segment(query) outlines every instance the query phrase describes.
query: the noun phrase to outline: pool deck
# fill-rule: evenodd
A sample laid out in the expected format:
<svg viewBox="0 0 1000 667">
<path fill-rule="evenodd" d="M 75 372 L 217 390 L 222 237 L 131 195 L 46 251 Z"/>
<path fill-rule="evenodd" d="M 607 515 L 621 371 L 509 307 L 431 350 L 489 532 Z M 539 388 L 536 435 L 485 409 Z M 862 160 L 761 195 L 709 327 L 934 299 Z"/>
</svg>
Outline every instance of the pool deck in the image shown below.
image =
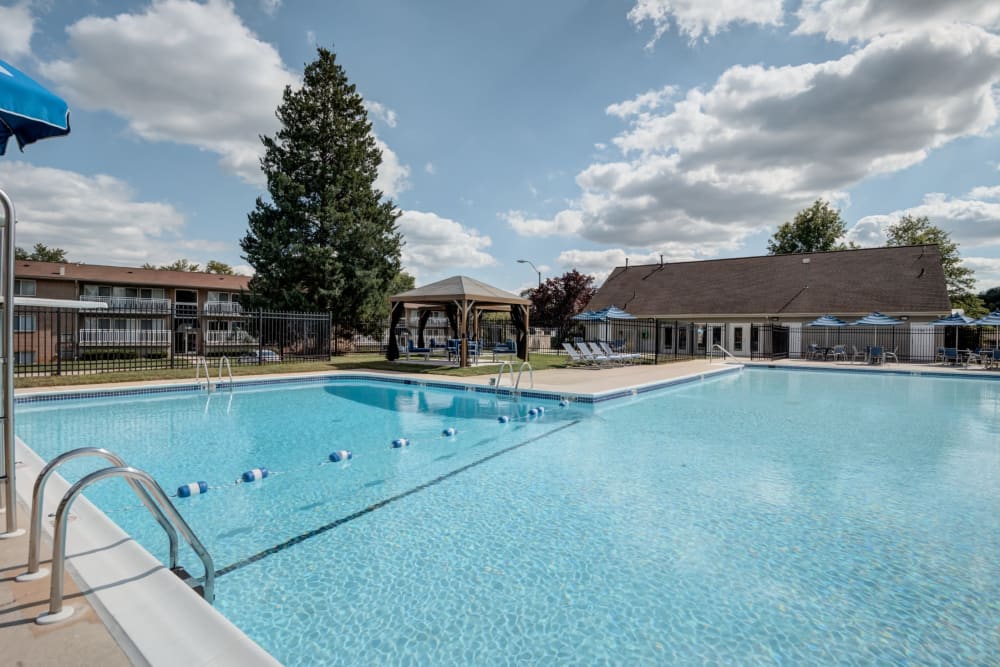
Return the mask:
<svg viewBox="0 0 1000 667">
<path fill-rule="evenodd" d="M 16 583 L 13 578 L 26 568 L 27 535 L 0 541 L 0 645 L 3 664 L 32 666 L 39 665 L 96 664 L 111 666 L 133 664 L 176 664 L 178 655 L 167 648 L 155 655 L 143 654 L 133 645 L 118 623 L 95 596 L 95 586 L 80 588 L 74 576 L 67 577 L 66 598 L 78 611 L 65 623 L 46 626 L 35 625 L 34 618 L 48 607 L 48 578 L 29 583 Z M 562 394 L 596 394 L 720 370 L 725 364 L 717 359 L 712 363 L 704 359 L 656 365 L 641 365 L 595 369 L 587 368 L 548 369 L 534 373 L 534 389 Z M 966 369 L 923 364 L 892 364 L 884 367 L 838 362 L 787 360 L 771 362 L 744 362 L 746 366 L 786 368 L 829 369 L 848 371 L 927 373 L 963 376 L 1000 378 L 1000 372 L 976 367 Z M 453 384 L 488 385 L 495 374 L 458 378 L 450 376 L 366 371 L 322 372 L 241 377 L 240 380 L 364 373 L 388 374 L 426 381 L 440 380 Z M 17 390 L 17 396 L 34 393 L 134 387 L 152 384 L 190 384 L 190 380 L 81 385 Z M 18 515 L 20 528 L 27 525 L 28 511 L 22 504 Z M 265 664 L 269 656 L 265 655 L 241 664 Z M 19 486 L 24 497 L 25 480 L 19 479 Z M 43 554 L 49 550 L 43 545 Z"/>
</svg>

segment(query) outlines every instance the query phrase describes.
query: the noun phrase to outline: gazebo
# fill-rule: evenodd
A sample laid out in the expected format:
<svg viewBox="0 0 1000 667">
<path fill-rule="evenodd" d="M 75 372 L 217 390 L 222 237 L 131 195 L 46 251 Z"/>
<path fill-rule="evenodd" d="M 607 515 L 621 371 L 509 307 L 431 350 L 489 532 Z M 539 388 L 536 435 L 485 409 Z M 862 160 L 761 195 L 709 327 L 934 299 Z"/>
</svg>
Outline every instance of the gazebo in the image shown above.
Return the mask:
<svg viewBox="0 0 1000 667">
<path fill-rule="evenodd" d="M 483 311 L 500 311 L 509 309 L 513 323 L 517 329 L 517 356 L 523 360 L 528 360 L 527 337 L 530 301 L 524 298 L 465 276 L 455 276 L 391 296 L 390 331 L 389 343 L 386 358 L 395 361 L 400 355 L 395 333 L 408 305 L 421 311 L 420 324 L 421 335 L 430 312 L 444 308 L 451 327 L 461 341 L 460 352 L 460 365 L 465 366 L 468 362 L 467 334 L 470 317 L 474 327 L 478 327 L 478 312 Z"/>
</svg>

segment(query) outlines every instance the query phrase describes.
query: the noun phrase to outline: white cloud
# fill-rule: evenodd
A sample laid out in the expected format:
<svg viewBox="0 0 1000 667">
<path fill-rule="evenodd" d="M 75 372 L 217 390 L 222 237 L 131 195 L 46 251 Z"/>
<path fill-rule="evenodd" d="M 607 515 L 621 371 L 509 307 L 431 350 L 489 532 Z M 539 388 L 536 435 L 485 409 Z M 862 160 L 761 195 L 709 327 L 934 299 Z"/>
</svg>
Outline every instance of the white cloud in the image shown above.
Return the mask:
<svg viewBox="0 0 1000 667">
<path fill-rule="evenodd" d="M 739 23 L 780 26 L 783 18 L 782 0 L 716 0 L 710 3 L 703 0 L 636 0 L 636 5 L 628 12 L 628 19 L 638 28 L 648 20 L 655 27 L 655 35 L 645 46 L 650 49 L 660 37 L 670 29 L 671 23 L 676 24 L 679 33 L 688 37 L 692 43 L 727 29 L 730 24 Z"/>
<path fill-rule="evenodd" d="M 232 244 L 184 238 L 185 216 L 168 203 L 136 201 L 129 185 L 122 180 L 106 175 L 88 176 L 75 172 L 16 162 L 0 162 L 0 180 L 17 205 L 16 243 L 25 248 L 37 243 L 65 249 L 71 260 L 137 266 L 144 263 L 165 264 L 184 256 L 202 262 L 212 258 L 209 254 L 236 251 Z M 191 250 L 201 251 L 202 255 L 192 258 Z"/>
<path fill-rule="evenodd" d="M 867 216 L 861 219 L 849 230 L 848 238 L 862 245 L 881 245 L 885 239 L 885 229 L 903 216 L 927 217 L 932 224 L 948 232 L 952 240 L 960 244 L 963 249 L 990 246 L 1000 247 L 1000 202 L 991 202 L 965 198 L 952 198 L 940 193 L 926 194 L 923 202 L 919 205 L 885 214 Z"/>
<path fill-rule="evenodd" d="M 1000 185 L 995 186 L 982 186 L 974 188 L 970 191 L 969 196 L 974 199 L 987 200 L 1000 200 Z"/>
<path fill-rule="evenodd" d="M 253 267 L 247 264 L 240 264 L 231 266 L 233 270 L 237 275 L 252 276 L 256 273 Z"/>
<path fill-rule="evenodd" d="M 382 140 L 375 136 L 375 142 L 382 154 L 382 162 L 379 166 L 377 176 L 374 184 L 375 188 L 382 191 L 386 197 L 395 198 L 403 191 L 410 187 L 409 179 L 410 167 L 401 163 L 396 153 L 389 148 Z"/>
<path fill-rule="evenodd" d="M 433 176 L 436 172 L 436 168 L 432 162 L 427 162 L 424 166 L 424 171 L 428 174 Z"/>
<path fill-rule="evenodd" d="M 402 252 L 402 262 L 405 269 L 416 276 L 422 272 L 436 273 L 446 268 L 470 267 L 474 268 L 495 265 L 499 262 L 485 250 L 493 244 L 490 238 L 482 235 L 476 230 L 453 220 L 432 213 L 413 210 L 404 210 L 398 220 L 398 226 L 405 242 Z"/>
<path fill-rule="evenodd" d="M 0 54 L 9 57 L 14 57 L 31 53 L 30 45 L 34 30 L 34 18 L 31 13 L 27 2 L 21 2 L 10 7 L 0 6 Z"/>
<path fill-rule="evenodd" d="M 370 115 L 383 122 L 391 128 L 395 128 L 397 124 L 397 113 L 383 104 L 375 101 L 365 100 L 363 104 Z"/>
<path fill-rule="evenodd" d="M 794 32 L 798 34 L 823 34 L 828 40 L 846 42 L 854 40 L 865 41 L 882 34 L 908 30 L 920 30 L 954 22 L 976 25 L 993 30 L 1000 28 L 1000 3 L 984 0 L 804 0 L 797 13 L 799 23 Z"/>
<path fill-rule="evenodd" d="M 981 291 L 995 287 L 1000 286 L 1000 258 L 990 257 L 963 257 L 963 264 L 974 271 L 977 284 L 977 290 Z"/>
<path fill-rule="evenodd" d="M 567 210 L 559 213 L 551 220 L 532 218 L 526 218 L 523 211 L 510 211 L 500 214 L 501 219 L 505 220 L 518 234 L 524 236 L 545 237 L 555 235 L 573 235 L 581 230 L 580 215 L 577 211 Z"/>
<path fill-rule="evenodd" d="M 871 175 L 895 171 L 922 161 L 930 151 L 955 139 L 987 132 L 999 115 L 992 89 L 1000 80 L 1000 37 L 971 26 L 951 25 L 928 31 L 883 37 L 837 60 L 784 67 L 733 66 L 707 90 L 693 89 L 658 111 L 641 111 L 614 141 L 624 154 L 619 161 L 594 163 L 576 175 L 581 194 L 571 207 L 548 220 L 536 220 L 518 212 L 507 213 L 507 221 L 521 234 L 574 233 L 599 244 L 636 248 L 681 247 L 692 255 L 738 246 L 747 236 L 772 228 L 820 196 L 837 202 L 846 200 L 845 190 Z"/>
<path fill-rule="evenodd" d="M 260 0 L 261 9 L 269 16 L 273 16 L 282 5 L 282 0 Z"/>
<path fill-rule="evenodd" d="M 566 271 L 575 269 L 582 273 L 595 276 L 598 284 L 602 283 L 616 266 L 624 266 L 627 259 L 630 265 L 651 264 L 659 261 L 659 255 L 655 253 L 644 253 L 630 252 L 620 248 L 597 250 L 584 250 L 574 249 L 561 252 L 556 261 Z"/>
<path fill-rule="evenodd" d="M 609 105 L 606 109 L 606 113 L 623 119 L 631 116 L 638 115 L 646 111 L 653 111 L 660 108 L 678 93 L 677 89 L 673 86 L 666 86 L 659 90 L 650 90 L 637 96 L 631 100 Z M 604 144 L 594 144 L 598 146 L 604 148 Z"/>
<path fill-rule="evenodd" d="M 274 113 L 286 85 L 298 85 L 298 77 L 285 67 L 277 50 L 257 37 L 242 22 L 229 1 L 209 0 L 203 4 L 182 0 L 156 0 L 141 13 L 120 14 L 112 18 L 87 17 L 68 27 L 69 45 L 76 57 L 44 64 L 41 69 L 73 103 L 92 110 L 106 110 L 125 118 L 131 131 L 148 141 L 175 141 L 220 154 L 222 165 L 257 185 L 263 181 L 258 162 L 262 148 L 257 135 L 274 133 L 279 125 Z"/>
</svg>

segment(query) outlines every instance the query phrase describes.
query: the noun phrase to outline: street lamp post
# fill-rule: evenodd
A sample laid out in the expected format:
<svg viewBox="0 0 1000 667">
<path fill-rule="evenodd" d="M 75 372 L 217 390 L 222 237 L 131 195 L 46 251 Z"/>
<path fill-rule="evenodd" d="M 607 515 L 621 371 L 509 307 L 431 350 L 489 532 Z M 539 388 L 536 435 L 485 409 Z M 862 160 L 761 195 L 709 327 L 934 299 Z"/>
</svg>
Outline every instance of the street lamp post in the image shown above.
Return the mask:
<svg viewBox="0 0 1000 667">
<path fill-rule="evenodd" d="M 538 278 L 538 287 L 540 287 L 542 282 L 541 275 L 541 271 L 529 260 L 522 259 L 518 259 L 516 263 L 525 263 L 529 265 L 537 272 Z"/>
</svg>

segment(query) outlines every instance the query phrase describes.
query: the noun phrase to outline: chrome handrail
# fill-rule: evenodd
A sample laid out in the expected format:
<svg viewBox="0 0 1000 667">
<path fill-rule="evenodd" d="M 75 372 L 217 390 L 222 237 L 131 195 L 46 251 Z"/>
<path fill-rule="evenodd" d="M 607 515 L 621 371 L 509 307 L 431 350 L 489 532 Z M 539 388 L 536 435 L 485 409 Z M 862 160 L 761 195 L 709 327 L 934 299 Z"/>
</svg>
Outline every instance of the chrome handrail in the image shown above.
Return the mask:
<svg viewBox="0 0 1000 667">
<path fill-rule="evenodd" d="M 232 390 L 233 380 L 232 368 L 228 356 L 223 355 L 219 361 L 217 386 L 222 383 L 223 378 L 222 374 L 223 364 L 224 361 L 228 371 L 229 383 L 230 392 Z"/>
<path fill-rule="evenodd" d="M 514 378 L 512 365 L 510 361 L 502 361 L 498 371 L 495 386 L 495 393 L 499 393 L 499 390 L 502 379 L 503 372 L 505 367 L 509 369 L 509 374 L 511 385 L 514 388 Z"/>
<path fill-rule="evenodd" d="M 200 385 L 200 381 L 199 383 L 201 369 L 204 367 L 206 384 L 206 388 L 209 393 L 212 391 L 212 386 L 209 369 L 205 357 L 200 357 L 200 363 L 196 363 L 196 373 L 195 382 Z"/>
<path fill-rule="evenodd" d="M 96 482 L 112 477 L 123 477 L 141 482 L 169 515 L 172 521 L 201 560 L 205 569 L 203 596 L 210 604 L 214 599 L 214 564 L 206 549 L 157 483 L 148 473 L 134 468 L 117 466 L 94 471 L 76 482 L 62 498 L 57 509 L 53 539 L 53 553 L 49 612 L 38 617 L 35 621 L 41 623 L 54 622 L 69 616 L 69 613 L 63 614 L 63 590 L 65 567 L 65 552 L 68 514 L 72 504 L 85 488 Z"/>
<path fill-rule="evenodd" d="M 709 363 L 711 364 L 714 357 L 714 351 L 717 347 L 723 354 L 724 361 L 727 356 L 733 359 L 738 361 L 737 357 L 731 353 L 719 344 L 713 344 L 709 351 Z"/>
<path fill-rule="evenodd" d="M 529 376 L 531 384 L 531 388 L 535 387 L 534 386 L 533 381 L 533 370 L 531 365 L 529 361 L 524 361 L 520 365 L 516 381 L 514 387 L 515 392 L 518 390 L 521 377 L 523 371 L 526 366 L 529 371 Z"/>
<path fill-rule="evenodd" d="M 126 465 L 122 458 L 107 449 L 96 447 L 83 447 L 66 452 L 53 459 L 43 467 L 35 481 L 33 488 L 29 531 L 28 569 L 25 573 L 15 578 L 19 581 L 29 581 L 44 576 L 48 572 L 40 567 L 40 549 L 44 488 L 48 479 L 58 466 L 72 459 L 90 455 L 102 457 L 116 466 L 122 467 Z M 178 543 L 176 531 L 172 525 L 143 486 L 129 478 L 127 481 L 144 505 L 151 513 L 167 534 L 169 540 L 170 568 L 176 567 L 178 558 Z"/>
</svg>

